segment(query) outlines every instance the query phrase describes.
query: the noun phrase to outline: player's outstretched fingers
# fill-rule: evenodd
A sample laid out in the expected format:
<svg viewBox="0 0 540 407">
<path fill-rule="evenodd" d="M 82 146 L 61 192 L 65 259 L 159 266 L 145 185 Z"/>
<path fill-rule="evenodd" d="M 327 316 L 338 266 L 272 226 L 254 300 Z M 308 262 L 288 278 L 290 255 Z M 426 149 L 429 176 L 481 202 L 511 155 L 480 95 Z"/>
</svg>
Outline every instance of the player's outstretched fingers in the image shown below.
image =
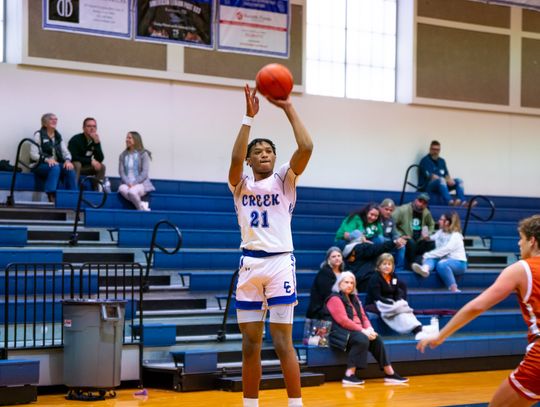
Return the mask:
<svg viewBox="0 0 540 407">
<path fill-rule="evenodd" d="M 427 341 L 428 343 L 429 339 L 423 339 L 419 341 L 416 346 L 416 349 L 422 353 L 424 353 L 427 346 Z"/>
<path fill-rule="evenodd" d="M 419 341 L 416 347 L 421 353 L 424 353 L 425 349 L 429 346 L 429 348 L 433 349 L 441 344 L 443 342 L 439 339 L 439 335 L 435 336 L 428 337 Z"/>
<path fill-rule="evenodd" d="M 245 97 L 246 101 L 246 115 L 250 117 L 254 117 L 258 112 L 259 110 L 259 100 L 257 96 L 256 95 L 257 91 L 255 87 L 252 91 L 248 84 L 246 84 L 244 88 Z"/>
</svg>

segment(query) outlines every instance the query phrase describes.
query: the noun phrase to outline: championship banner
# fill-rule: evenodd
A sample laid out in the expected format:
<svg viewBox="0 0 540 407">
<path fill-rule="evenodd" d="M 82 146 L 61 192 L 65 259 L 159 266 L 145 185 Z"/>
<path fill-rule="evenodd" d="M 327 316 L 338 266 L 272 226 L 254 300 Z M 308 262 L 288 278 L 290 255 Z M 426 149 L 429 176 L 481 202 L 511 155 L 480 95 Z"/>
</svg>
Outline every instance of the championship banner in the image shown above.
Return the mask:
<svg viewBox="0 0 540 407">
<path fill-rule="evenodd" d="M 194 1 L 172 0 L 137 0 L 137 20 L 136 40 L 159 42 L 171 42 L 189 46 L 210 48 L 214 47 L 212 31 L 213 0 L 198 0 Z"/>
<path fill-rule="evenodd" d="M 290 0 L 220 0 L 218 14 L 218 50 L 255 54 L 260 54 L 277 57 L 288 58 L 289 52 Z"/>
<path fill-rule="evenodd" d="M 131 38 L 131 0 L 43 0 L 43 28 L 52 30 L 74 32 L 95 35 L 127 38 Z"/>
</svg>

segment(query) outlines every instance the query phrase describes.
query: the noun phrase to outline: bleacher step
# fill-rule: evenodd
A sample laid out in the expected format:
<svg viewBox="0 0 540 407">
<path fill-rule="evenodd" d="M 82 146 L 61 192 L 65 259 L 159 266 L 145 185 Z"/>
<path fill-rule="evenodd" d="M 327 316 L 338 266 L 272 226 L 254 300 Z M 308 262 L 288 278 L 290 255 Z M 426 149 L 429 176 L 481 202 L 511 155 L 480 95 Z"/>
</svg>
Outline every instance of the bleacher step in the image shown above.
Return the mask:
<svg viewBox="0 0 540 407">
<path fill-rule="evenodd" d="M 190 344 L 204 342 L 208 341 L 212 341 L 216 342 L 218 339 L 218 334 L 214 334 L 210 335 L 202 335 L 180 336 L 176 336 L 176 344 L 184 344 L 188 343 Z M 241 340 L 242 337 L 240 333 L 227 333 L 226 337 L 228 341 L 229 340 Z"/>
<path fill-rule="evenodd" d="M 120 276 L 110 276 L 106 277 L 102 276 L 98 279 L 100 286 L 104 286 L 108 282 L 109 284 L 116 285 L 121 284 L 128 286 L 132 285 L 133 282 L 138 283 L 138 276 L 133 277 L 129 276 L 124 277 Z M 147 278 L 151 288 L 158 289 L 156 288 L 162 289 L 164 285 L 165 287 L 169 287 L 171 279 L 169 275 L 151 275 Z"/>
<path fill-rule="evenodd" d="M 63 220 L 44 220 L 38 219 L 34 220 L 16 219 L 4 219 L 0 218 L 0 225 L 15 226 L 26 226 L 30 227 L 31 226 L 50 227 L 54 226 L 65 227 L 73 227 L 73 219 Z"/>
<path fill-rule="evenodd" d="M 115 262 L 135 262 L 135 256 L 133 252 L 112 252 L 108 253 L 100 252 L 92 252 L 84 251 L 82 252 L 63 252 L 63 261 L 70 263 L 86 263 L 90 262 L 94 263 Z"/>
<path fill-rule="evenodd" d="M 0 211 L 0 219 L 12 221 L 13 220 L 26 220 L 53 221 L 64 221 L 68 220 L 67 212 L 64 209 L 63 211 L 50 209 L 46 210 L 41 209 L 37 210 L 17 208 L 15 209 L 8 209 L 2 208 Z"/>
<path fill-rule="evenodd" d="M 185 310 L 192 309 L 206 309 L 207 302 L 205 298 L 194 298 L 174 299 L 168 298 L 170 299 L 144 299 L 143 306 L 144 311 L 157 310 L 176 310 L 181 309 Z"/>
<path fill-rule="evenodd" d="M 54 230 L 28 230 L 28 241 L 69 241 L 72 236 L 72 231 Z M 79 241 L 85 241 L 100 242 L 100 235 L 99 231 L 78 231 L 78 237 Z"/>
<path fill-rule="evenodd" d="M 285 388 L 283 376 L 280 372 L 275 374 L 263 374 L 261 378 L 260 387 L 261 390 Z M 230 376 L 226 377 L 221 377 L 217 379 L 217 387 L 225 391 L 238 392 L 242 391 L 242 380 L 241 376 Z M 306 387 L 319 386 L 325 383 L 325 375 L 321 373 L 301 372 L 301 386 Z"/>
<path fill-rule="evenodd" d="M 144 316 L 149 318 L 151 317 L 158 318 L 156 317 L 171 318 L 178 317 L 199 315 L 200 316 L 222 316 L 224 312 L 217 307 L 209 307 L 211 308 L 200 309 L 170 310 L 144 310 Z"/>
<path fill-rule="evenodd" d="M 468 254 L 468 264 L 482 264 L 503 265 L 507 265 L 509 261 L 508 255 L 500 253 L 494 254 L 496 253 L 483 253 L 473 252 Z"/>
</svg>

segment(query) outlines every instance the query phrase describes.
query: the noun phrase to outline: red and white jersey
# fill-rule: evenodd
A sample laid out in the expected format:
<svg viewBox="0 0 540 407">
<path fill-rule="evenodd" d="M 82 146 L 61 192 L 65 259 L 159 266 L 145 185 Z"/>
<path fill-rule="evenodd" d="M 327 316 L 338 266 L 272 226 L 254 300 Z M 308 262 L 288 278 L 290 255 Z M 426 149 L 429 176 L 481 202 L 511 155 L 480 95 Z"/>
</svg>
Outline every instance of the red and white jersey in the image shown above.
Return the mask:
<svg viewBox="0 0 540 407">
<path fill-rule="evenodd" d="M 241 245 L 242 249 L 262 251 L 270 253 L 293 252 L 291 225 L 292 214 L 296 200 L 296 181 L 298 177 L 290 168 L 289 162 L 280 167 L 278 171 L 267 178 L 257 181 L 251 176 L 244 174 L 240 182 L 235 187 L 228 185 L 234 197 L 234 202 L 240 228 L 242 240 Z"/>
<path fill-rule="evenodd" d="M 540 338 L 540 257 L 532 257 L 528 259 L 519 261 L 525 269 L 527 277 L 527 288 L 526 292 L 521 300 L 520 305 L 523 316 L 528 328 L 528 340 L 530 344 L 535 340 Z"/>
</svg>

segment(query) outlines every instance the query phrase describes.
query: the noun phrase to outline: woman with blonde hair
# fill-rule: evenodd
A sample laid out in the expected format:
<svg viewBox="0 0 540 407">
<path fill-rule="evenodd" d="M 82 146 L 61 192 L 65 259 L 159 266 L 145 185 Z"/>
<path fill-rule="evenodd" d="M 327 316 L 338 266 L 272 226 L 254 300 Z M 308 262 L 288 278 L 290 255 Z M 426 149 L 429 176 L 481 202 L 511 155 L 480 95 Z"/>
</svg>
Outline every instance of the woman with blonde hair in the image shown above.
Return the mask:
<svg viewBox="0 0 540 407">
<path fill-rule="evenodd" d="M 144 148 L 141 135 L 135 131 L 129 131 L 126 137 L 126 148 L 119 157 L 119 173 L 121 181 L 118 191 L 124 198 L 132 203 L 136 209 L 149 211 L 148 202 L 142 201 L 142 199 L 147 193 L 155 190 L 148 176 L 149 170 L 149 164 L 151 157 L 151 152 Z"/>
<path fill-rule="evenodd" d="M 459 216 L 456 212 L 442 214 L 438 222 L 439 230 L 429 238 L 435 242 L 436 248 L 424 254 L 422 265 L 415 263 L 412 264 L 413 271 L 424 277 L 428 277 L 431 271 L 435 270 L 448 289 L 453 292 L 459 292 L 456 280 L 456 276 L 460 276 L 464 274 L 467 268 L 467 260 L 461 228 Z"/>
<path fill-rule="evenodd" d="M 367 361 L 368 351 L 372 354 L 385 374 L 384 381 L 388 383 L 404 383 L 409 380 L 402 377 L 394 371 L 386 352 L 383 341 L 375 331 L 366 315 L 358 298 L 356 287 L 356 278 L 352 272 L 344 271 L 338 277 L 332 289 L 333 293 L 326 302 L 326 307 L 333 321 L 329 339 L 330 346 L 343 350 L 348 354 L 346 371 L 341 383 L 346 386 L 360 385 L 365 382 L 356 375 L 357 369 L 363 369 L 367 367 Z"/>
<path fill-rule="evenodd" d="M 424 338 L 427 334 L 423 329 L 422 325 L 415 316 L 412 309 L 407 302 L 407 288 L 403 281 L 400 281 L 395 273 L 395 265 L 393 256 L 389 253 L 383 253 L 378 257 L 376 265 L 376 272 L 370 279 L 365 300 L 366 310 L 374 313 L 380 315 L 383 321 L 393 330 L 401 334 L 414 333 L 417 340 Z"/>
</svg>

